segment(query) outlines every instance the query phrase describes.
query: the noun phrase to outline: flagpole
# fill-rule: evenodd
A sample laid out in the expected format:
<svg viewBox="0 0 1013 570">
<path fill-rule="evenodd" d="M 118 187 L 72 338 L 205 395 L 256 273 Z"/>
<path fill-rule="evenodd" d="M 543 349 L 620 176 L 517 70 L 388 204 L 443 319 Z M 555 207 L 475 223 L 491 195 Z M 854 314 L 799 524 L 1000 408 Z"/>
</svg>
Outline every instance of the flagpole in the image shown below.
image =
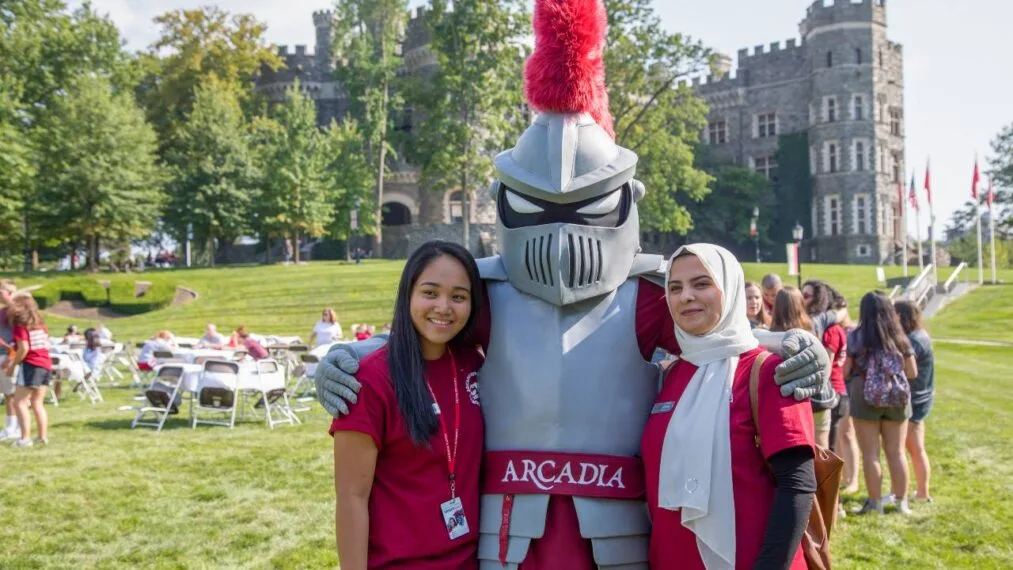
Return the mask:
<svg viewBox="0 0 1013 570">
<path fill-rule="evenodd" d="M 909 277 L 908 258 L 908 253 L 907 249 L 908 245 L 908 231 L 906 214 L 907 210 L 906 203 L 903 191 L 899 192 L 900 204 L 899 203 L 901 218 L 902 242 L 902 257 L 903 277 Z"/>
<path fill-rule="evenodd" d="M 924 265 L 923 248 L 920 231 L 920 210 L 915 208 L 916 222 L 916 236 L 918 257 L 919 269 L 919 273 L 924 269 Z"/>
<path fill-rule="evenodd" d="M 977 252 L 978 256 L 977 260 L 978 266 L 978 282 L 980 286 L 984 283 L 983 258 L 981 232 L 982 234 L 981 221 L 981 217 L 980 200 L 975 196 L 975 200 L 977 235 L 977 246 L 978 250 Z"/>
<path fill-rule="evenodd" d="M 994 207 L 995 198 L 992 194 L 992 182 L 990 176 L 990 185 L 988 197 L 988 206 L 990 218 L 989 229 L 990 229 L 991 271 L 991 279 L 993 285 L 997 285 L 996 264 L 995 224 Z"/>
</svg>

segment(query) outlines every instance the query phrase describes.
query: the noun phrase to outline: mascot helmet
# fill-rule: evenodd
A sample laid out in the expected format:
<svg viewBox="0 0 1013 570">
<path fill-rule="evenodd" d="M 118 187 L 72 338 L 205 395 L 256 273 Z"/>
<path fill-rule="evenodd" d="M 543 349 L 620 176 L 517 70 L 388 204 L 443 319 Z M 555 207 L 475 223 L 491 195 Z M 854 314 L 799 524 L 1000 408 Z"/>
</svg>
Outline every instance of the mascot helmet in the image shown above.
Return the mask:
<svg viewBox="0 0 1013 570">
<path fill-rule="evenodd" d="M 605 84 L 603 54 L 607 20 L 602 0 L 536 0 L 534 13 L 535 49 L 525 66 L 525 90 L 529 104 L 539 114 L 513 147 L 494 158 L 497 177 L 490 188 L 497 205 L 498 234 L 505 269 L 514 287 L 560 307 L 613 291 L 627 279 L 639 247 L 639 223 L 636 202 L 645 195 L 643 185 L 633 179 L 638 156 L 615 143 Z"/>
</svg>

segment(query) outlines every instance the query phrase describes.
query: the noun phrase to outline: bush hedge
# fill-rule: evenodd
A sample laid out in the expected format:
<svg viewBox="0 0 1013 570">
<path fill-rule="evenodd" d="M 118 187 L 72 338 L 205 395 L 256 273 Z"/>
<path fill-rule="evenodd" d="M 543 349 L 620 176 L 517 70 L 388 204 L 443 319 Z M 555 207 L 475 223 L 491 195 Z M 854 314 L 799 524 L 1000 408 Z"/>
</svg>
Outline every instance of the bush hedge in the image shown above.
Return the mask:
<svg viewBox="0 0 1013 570">
<path fill-rule="evenodd" d="M 50 308 L 60 301 L 81 301 L 90 307 L 107 307 L 114 312 L 125 315 L 135 315 L 165 308 L 171 304 L 175 296 L 175 286 L 165 283 L 154 281 L 140 297 L 135 296 L 136 285 L 134 281 L 119 280 L 110 282 L 108 293 L 99 280 L 91 277 L 70 277 L 54 280 L 32 293 L 42 309 Z"/>
</svg>

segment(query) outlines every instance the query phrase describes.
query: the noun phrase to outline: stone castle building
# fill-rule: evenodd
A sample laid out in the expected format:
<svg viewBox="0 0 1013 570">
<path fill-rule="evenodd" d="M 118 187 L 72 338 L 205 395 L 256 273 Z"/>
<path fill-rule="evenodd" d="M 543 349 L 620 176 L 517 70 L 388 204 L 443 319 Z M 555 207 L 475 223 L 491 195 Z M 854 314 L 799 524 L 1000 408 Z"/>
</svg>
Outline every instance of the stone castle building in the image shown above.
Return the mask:
<svg viewBox="0 0 1013 570">
<path fill-rule="evenodd" d="M 889 263 L 897 255 L 902 231 L 896 185 L 904 178 L 904 106 L 902 46 L 887 39 L 886 0 L 818 0 L 809 6 L 799 26 L 801 40 L 790 39 L 783 45 L 777 42 L 739 51 L 735 74 L 719 69 L 717 75 L 695 82 L 695 89 L 710 105 L 709 124 L 702 138 L 721 156 L 776 180 L 779 175 L 777 156 L 780 135 L 796 133 L 807 135 L 812 183 L 810 220 L 798 220 L 807 227 L 803 250 L 803 258 L 833 263 Z"/>
<path fill-rule="evenodd" d="M 839 263 L 885 263 L 897 254 L 901 229 L 896 190 L 897 180 L 904 178 L 903 57 L 901 46 L 887 39 L 886 0 L 818 0 L 808 7 L 799 27 L 801 38 L 739 51 L 735 74 L 729 74 L 730 62 L 714 76 L 694 81 L 694 88 L 710 105 L 709 124 L 702 137 L 722 158 L 753 169 L 776 181 L 780 171 L 777 162 L 780 134 L 804 134 L 808 140 L 810 169 L 812 178 L 810 220 L 798 220 L 807 227 L 802 256 L 808 260 Z M 400 163 L 384 184 L 384 254 L 389 257 L 404 257 L 418 243 L 435 237 L 462 240 L 460 189 L 422 188 L 417 170 Z M 303 45 L 277 48 L 287 66 L 275 72 L 267 70 L 258 81 L 258 89 L 273 100 L 282 100 L 286 89 L 296 80 L 316 102 L 321 126 L 344 116 L 349 107 L 347 95 L 333 78 L 335 62 L 331 49 L 333 14 L 327 10 L 312 13 L 317 45 L 312 53 Z M 419 8 L 411 14 L 402 48 L 405 74 L 428 73 L 437 63 L 427 47 L 428 33 L 424 25 L 425 9 Z M 484 188 L 473 188 L 470 195 L 471 245 L 474 252 L 490 253 L 494 246 L 495 208 Z M 679 241 L 677 237 L 644 233 L 644 250 L 669 253 Z M 400 128 L 411 131 L 410 116 Z"/>
<path fill-rule="evenodd" d="M 461 194 L 459 188 L 443 189 L 428 188 L 421 186 L 417 170 L 403 163 L 394 166 L 385 181 L 383 199 L 384 257 L 404 258 L 419 244 L 429 239 L 442 238 L 463 242 Z M 314 99 L 318 113 L 318 122 L 323 128 L 332 121 L 344 117 L 349 108 L 348 96 L 334 78 L 336 60 L 332 53 L 333 15 L 332 11 L 317 11 L 312 14 L 316 34 L 314 52 L 309 52 L 306 45 L 278 46 L 278 53 L 286 65 L 275 72 L 266 68 L 257 82 L 257 90 L 273 101 L 283 101 L 287 89 L 297 80 L 302 90 Z M 426 12 L 421 6 L 411 13 L 401 50 L 404 64 L 400 74 L 423 74 L 431 71 L 436 64 L 435 58 L 428 48 L 428 32 L 424 24 Z M 469 203 L 471 228 L 470 237 L 472 252 L 490 254 L 494 246 L 495 208 L 483 184 L 471 189 Z M 411 132 L 411 118 L 407 116 L 397 128 Z M 368 238 L 363 246 L 369 248 Z"/>
</svg>

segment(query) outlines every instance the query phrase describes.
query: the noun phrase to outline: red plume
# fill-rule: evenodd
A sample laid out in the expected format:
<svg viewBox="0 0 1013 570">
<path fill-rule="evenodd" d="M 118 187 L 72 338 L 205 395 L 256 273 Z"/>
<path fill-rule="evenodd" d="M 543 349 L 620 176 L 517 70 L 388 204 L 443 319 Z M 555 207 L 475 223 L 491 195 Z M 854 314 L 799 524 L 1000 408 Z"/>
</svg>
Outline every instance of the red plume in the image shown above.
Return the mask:
<svg viewBox="0 0 1013 570">
<path fill-rule="evenodd" d="M 535 0 L 533 23 L 535 35 L 535 50 L 525 65 L 526 94 L 530 107 L 543 112 L 570 113 L 587 113 L 614 139 L 613 123 L 608 106 L 603 55 L 607 24 L 606 13 L 602 0 Z"/>
</svg>

